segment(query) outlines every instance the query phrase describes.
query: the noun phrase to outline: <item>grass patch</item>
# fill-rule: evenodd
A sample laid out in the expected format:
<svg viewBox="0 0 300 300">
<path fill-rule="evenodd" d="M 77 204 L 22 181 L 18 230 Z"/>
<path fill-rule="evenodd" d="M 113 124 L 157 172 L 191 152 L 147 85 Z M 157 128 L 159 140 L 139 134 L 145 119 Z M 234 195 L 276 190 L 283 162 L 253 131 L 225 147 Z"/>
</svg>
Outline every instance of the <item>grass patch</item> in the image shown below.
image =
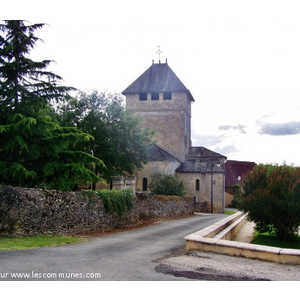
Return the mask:
<svg viewBox="0 0 300 300">
<path fill-rule="evenodd" d="M 224 213 L 225 214 L 231 215 L 236 213 L 237 211 L 230 210 L 226 210 L 225 208 Z"/>
<path fill-rule="evenodd" d="M 0 237 L 0 250 L 19 250 L 36 248 L 43 247 L 48 247 L 60 245 L 64 245 L 73 243 L 77 243 L 82 242 L 87 240 L 84 238 L 68 236 L 56 235 L 37 235 L 39 236 L 25 237 Z"/>
<path fill-rule="evenodd" d="M 284 241 L 280 240 L 276 237 L 266 233 L 261 233 L 255 232 L 253 241 L 250 243 L 253 244 L 262 245 L 274 247 L 285 248 L 296 249 L 300 249 L 300 236 L 298 236 L 292 241 Z"/>
</svg>

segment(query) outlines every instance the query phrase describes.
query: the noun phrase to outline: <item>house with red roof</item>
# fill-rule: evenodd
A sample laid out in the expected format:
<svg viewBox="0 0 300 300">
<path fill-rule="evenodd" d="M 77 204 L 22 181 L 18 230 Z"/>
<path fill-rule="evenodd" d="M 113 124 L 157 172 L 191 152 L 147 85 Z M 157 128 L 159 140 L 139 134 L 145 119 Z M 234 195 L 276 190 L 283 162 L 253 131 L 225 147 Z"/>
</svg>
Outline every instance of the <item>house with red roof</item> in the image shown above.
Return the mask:
<svg viewBox="0 0 300 300">
<path fill-rule="evenodd" d="M 243 182 L 243 181 L 248 175 L 256 165 L 256 163 L 254 162 L 245 161 L 227 160 L 225 164 L 225 205 L 226 207 L 230 206 L 231 202 L 233 198 L 233 189 L 235 185 L 240 184 Z"/>
</svg>

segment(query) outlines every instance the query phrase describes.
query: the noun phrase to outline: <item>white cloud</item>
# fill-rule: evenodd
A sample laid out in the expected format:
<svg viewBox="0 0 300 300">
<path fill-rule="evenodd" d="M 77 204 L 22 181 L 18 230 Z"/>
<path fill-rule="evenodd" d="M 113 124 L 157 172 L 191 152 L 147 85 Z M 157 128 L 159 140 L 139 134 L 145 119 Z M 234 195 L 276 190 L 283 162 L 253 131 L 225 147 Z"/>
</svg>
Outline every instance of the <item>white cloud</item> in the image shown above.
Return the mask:
<svg viewBox="0 0 300 300">
<path fill-rule="evenodd" d="M 219 144 L 225 139 L 225 135 L 213 136 L 215 135 L 200 135 L 194 134 L 192 137 L 192 145 L 195 146 L 213 147 Z"/>
<path fill-rule="evenodd" d="M 260 129 L 259 132 L 261 134 L 266 134 L 275 136 L 294 135 L 299 134 L 300 132 L 300 122 L 289 122 L 287 123 L 281 123 L 283 124 L 278 123 L 276 124 L 272 123 L 268 123 L 262 124 Z"/>
<path fill-rule="evenodd" d="M 219 130 L 225 130 L 223 131 L 232 130 L 237 130 L 241 133 L 244 134 L 248 133 L 246 131 L 246 126 L 242 125 L 238 124 L 240 125 L 221 125 L 219 126 Z"/>
</svg>

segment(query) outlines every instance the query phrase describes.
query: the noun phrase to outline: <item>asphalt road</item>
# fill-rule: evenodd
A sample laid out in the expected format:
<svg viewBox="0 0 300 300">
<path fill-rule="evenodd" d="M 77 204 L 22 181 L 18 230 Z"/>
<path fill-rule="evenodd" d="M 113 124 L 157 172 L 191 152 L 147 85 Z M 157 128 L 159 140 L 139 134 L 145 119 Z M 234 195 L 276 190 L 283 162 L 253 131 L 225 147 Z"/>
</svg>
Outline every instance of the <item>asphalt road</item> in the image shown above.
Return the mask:
<svg viewBox="0 0 300 300">
<path fill-rule="evenodd" d="M 185 245 L 184 236 L 208 226 L 226 217 L 226 215 L 218 214 L 202 214 L 187 218 L 161 222 L 151 226 L 124 232 L 111 234 L 96 238 L 94 238 L 87 242 L 63 246 L 17 251 L 0 251 L 0 280 L 56 280 L 90 280 L 113 281 L 161 281 L 188 280 L 187 278 L 181 277 L 177 277 L 171 274 L 165 274 L 156 270 L 159 264 L 159 260 L 173 253 L 184 249 Z"/>
</svg>

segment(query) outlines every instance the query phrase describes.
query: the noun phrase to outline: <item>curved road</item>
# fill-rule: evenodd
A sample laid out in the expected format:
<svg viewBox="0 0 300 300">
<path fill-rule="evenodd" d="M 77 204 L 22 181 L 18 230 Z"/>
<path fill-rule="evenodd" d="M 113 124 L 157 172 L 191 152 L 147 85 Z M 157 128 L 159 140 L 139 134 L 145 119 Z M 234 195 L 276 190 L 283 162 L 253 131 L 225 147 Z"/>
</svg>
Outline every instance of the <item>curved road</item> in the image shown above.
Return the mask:
<svg viewBox="0 0 300 300">
<path fill-rule="evenodd" d="M 154 280 L 158 281 L 179 280 L 188 280 L 184 278 L 175 277 L 171 275 L 156 272 L 155 267 L 159 264 L 156 261 L 172 253 L 185 247 L 185 243 L 184 236 L 208 226 L 226 217 L 226 215 L 218 214 L 199 214 L 188 218 L 162 222 L 151 226 L 129 231 L 107 235 L 98 238 L 94 238 L 87 242 L 63 246 L 17 251 L 0 251 L 0 280 L 48 280 L 91 280 L 114 281 L 147 281 Z"/>
</svg>

